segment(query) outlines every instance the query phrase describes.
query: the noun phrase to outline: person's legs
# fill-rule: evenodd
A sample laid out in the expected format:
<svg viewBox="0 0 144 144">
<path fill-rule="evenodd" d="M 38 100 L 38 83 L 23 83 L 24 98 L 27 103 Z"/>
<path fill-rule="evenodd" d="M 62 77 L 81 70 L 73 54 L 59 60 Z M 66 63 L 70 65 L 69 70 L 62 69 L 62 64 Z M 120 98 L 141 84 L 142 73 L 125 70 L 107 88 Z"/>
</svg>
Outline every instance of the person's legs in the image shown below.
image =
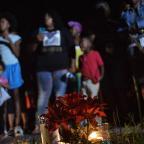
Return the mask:
<svg viewBox="0 0 144 144">
<path fill-rule="evenodd" d="M 62 78 L 67 72 L 67 70 L 58 70 L 60 71 L 56 71 L 53 73 L 54 87 L 54 92 L 56 97 L 61 96 L 63 96 L 65 94 L 67 86 L 67 80 L 63 81 Z"/>
<path fill-rule="evenodd" d="M 1 114 L 0 121 L 0 135 L 4 133 L 4 117 L 3 119 L 4 106 L 1 106 L 0 109 L 0 116 Z"/>
<path fill-rule="evenodd" d="M 23 125 L 23 129 L 26 130 L 27 128 L 27 119 L 26 112 L 22 112 L 21 115 Z"/>
<path fill-rule="evenodd" d="M 7 102 L 7 106 L 8 120 L 9 128 L 10 132 L 12 130 L 14 130 L 14 115 L 15 111 L 14 108 L 15 110 L 14 101 L 14 94 L 12 90 L 9 90 L 9 94 L 11 95 L 11 100 L 10 98 Z"/>
<path fill-rule="evenodd" d="M 90 79 L 87 84 L 88 89 L 90 92 L 92 98 L 97 97 L 98 98 L 99 89 L 100 87 L 100 83 L 98 83 L 94 84 Z M 95 118 L 99 126 L 100 125 L 102 124 L 102 117 L 98 116 L 95 117 L 97 118 Z"/>
<path fill-rule="evenodd" d="M 19 89 L 22 85 L 23 84 L 23 80 L 22 78 L 20 64 L 18 63 L 11 65 L 6 65 L 6 68 L 4 73 L 4 77 L 6 77 L 8 81 L 9 87 L 10 87 L 9 94 L 12 96 L 13 100 L 11 98 L 9 101 L 7 107 L 8 105 L 8 118 L 9 122 L 10 130 L 14 129 L 14 118 L 16 121 L 15 120 L 15 125 L 17 128 L 20 124 L 21 110 L 20 104 Z M 16 120 L 14 117 L 14 111 L 16 114 Z M 15 106 L 15 109 L 12 108 Z M 20 127 L 19 130 L 20 128 L 22 132 L 22 130 Z"/>
<path fill-rule="evenodd" d="M 56 71 L 53 73 L 54 87 L 54 92 L 56 97 L 63 96 L 64 96 L 65 92 L 66 92 L 67 84 L 67 80 L 63 81 L 62 78 L 67 72 L 67 70 L 58 70 L 60 71 Z M 53 136 L 55 137 L 53 141 L 53 143 L 59 144 L 62 143 L 57 141 L 61 141 L 60 140 L 59 130 L 58 129 L 54 132 Z"/>
<path fill-rule="evenodd" d="M 91 96 L 92 98 L 96 96 L 97 98 L 98 96 L 100 85 L 99 83 L 94 84 L 91 80 L 85 80 L 87 81 L 83 81 L 83 92 L 86 92 L 84 94 L 88 96 Z"/>
<path fill-rule="evenodd" d="M 8 120 L 9 126 L 9 130 L 13 130 L 14 128 L 14 113 L 8 113 Z"/>
<path fill-rule="evenodd" d="M 39 127 L 38 116 L 40 116 L 42 114 L 46 112 L 46 107 L 48 107 L 49 100 L 52 92 L 53 82 L 52 73 L 50 72 L 39 72 L 37 73 L 38 89 L 38 99 L 37 106 L 36 121 L 35 129 L 34 129 L 33 133 L 39 133 Z"/>
<path fill-rule="evenodd" d="M 38 115 L 39 115 L 43 114 L 46 110 L 46 107 L 48 107 L 48 103 L 52 92 L 53 83 L 52 74 L 51 72 L 40 72 L 37 74 L 38 84 L 38 94 L 39 92 L 38 97 L 37 109 Z"/>
<path fill-rule="evenodd" d="M 23 135 L 23 131 L 21 127 L 20 128 L 21 113 L 21 109 L 19 95 L 19 90 L 17 89 L 13 89 L 15 90 L 11 90 L 9 91 L 11 96 L 13 97 L 9 100 L 8 101 L 7 106 L 8 110 L 8 114 L 9 130 L 8 135 L 13 135 L 15 131 L 15 135 Z"/>
<path fill-rule="evenodd" d="M 85 80 L 87 81 L 83 81 L 83 87 L 82 91 L 83 89 L 83 94 L 87 96 L 89 96 L 93 98 L 96 97 L 98 98 L 98 96 L 100 85 L 99 83 L 94 84 L 91 80 Z M 101 125 L 102 123 L 102 118 L 98 116 L 95 117 L 97 118 L 95 118 L 98 124 Z"/>
<path fill-rule="evenodd" d="M 89 96 L 90 93 L 87 87 L 87 81 L 82 81 L 82 86 L 81 90 L 83 95 L 85 96 Z"/>
<path fill-rule="evenodd" d="M 1 144 L 1 140 L 5 137 L 6 132 L 5 134 L 6 127 L 5 129 L 6 126 L 5 123 L 5 117 L 4 116 L 6 115 L 5 110 L 5 105 L 4 103 L 1 107 L 0 105 L 0 116 L 1 114 L 0 119 L 0 142 Z"/>
<path fill-rule="evenodd" d="M 79 94 L 81 90 L 81 73 L 77 73 L 76 75 L 77 81 L 77 90 Z"/>
<path fill-rule="evenodd" d="M 15 107 L 16 110 L 15 111 L 16 115 L 15 126 L 19 126 L 20 125 L 21 113 L 20 100 L 19 93 L 19 89 L 15 89 L 14 91 L 14 95 Z"/>
<path fill-rule="evenodd" d="M 21 111 L 21 115 L 22 125 L 25 132 L 27 129 L 27 120 L 26 107 L 26 97 L 25 99 L 26 96 L 25 87 L 21 87 L 19 91 L 20 95 Z"/>
<path fill-rule="evenodd" d="M 91 80 L 89 81 L 88 82 L 88 86 L 87 84 L 89 91 L 90 89 L 91 96 L 92 98 L 96 96 L 97 98 L 98 96 L 100 87 L 100 83 L 98 83 L 94 84 Z"/>
</svg>

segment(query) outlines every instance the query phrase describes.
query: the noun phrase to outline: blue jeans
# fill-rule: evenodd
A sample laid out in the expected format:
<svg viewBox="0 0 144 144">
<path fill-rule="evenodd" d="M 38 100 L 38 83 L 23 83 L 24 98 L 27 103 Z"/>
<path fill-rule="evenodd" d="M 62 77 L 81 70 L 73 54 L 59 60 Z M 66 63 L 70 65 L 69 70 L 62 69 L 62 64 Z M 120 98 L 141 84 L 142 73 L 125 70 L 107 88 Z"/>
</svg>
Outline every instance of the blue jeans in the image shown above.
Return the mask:
<svg viewBox="0 0 144 144">
<path fill-rule="evenodd" d="M 37 110 L 37 114 L 40 115 L 46 112 L 46 108 L 48 107 L 48 103 L 51 95 L 52 94 L 52 90 L 54 90 L 54 93 L 56 97 L 61 96 L 63 96 L 65 94 L 67 85 L 66 82 L 61 80 L 62 76 L 64 76 L 67 72 L 67 70 L 65 69 L 63 70 L 62 70 L 51 72 L 38 72 L 37 74 L 38 86 L 38 90 L 39 94 L 38 97 Z"/>
</svg>

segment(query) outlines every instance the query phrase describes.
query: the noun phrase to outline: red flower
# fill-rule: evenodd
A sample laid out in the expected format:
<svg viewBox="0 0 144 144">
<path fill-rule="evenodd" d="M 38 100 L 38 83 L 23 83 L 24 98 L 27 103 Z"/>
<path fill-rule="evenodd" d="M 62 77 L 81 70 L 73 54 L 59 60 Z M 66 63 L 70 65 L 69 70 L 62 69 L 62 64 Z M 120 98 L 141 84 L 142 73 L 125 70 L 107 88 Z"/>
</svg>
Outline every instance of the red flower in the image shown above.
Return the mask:
<svg viewBox="0 0 144 144">
<path fill-rule="evenodd" d="M 55 102 L 55 103 L 49 105 L 48 109 L 48 113 L 45 115 L 46 123 L 47 128 L 51 131 L 53 131 L 60 127 L 62 127 L 65 129 L 69 129 L 71 126 L 71 122 L 77 126 L 78 125 L 84 120 L 87 119 L 95 119 L 96 115 L 103 117 L 107 116 L 106 115 L 103 111 L 104 105 L 98 104 L 97 99 L 89 98 L 91 97 L 86 97 L 80 94 L 74 93 L 72 94 L 68 94 L 62 97 L 58 97 Z"/>
</svg>

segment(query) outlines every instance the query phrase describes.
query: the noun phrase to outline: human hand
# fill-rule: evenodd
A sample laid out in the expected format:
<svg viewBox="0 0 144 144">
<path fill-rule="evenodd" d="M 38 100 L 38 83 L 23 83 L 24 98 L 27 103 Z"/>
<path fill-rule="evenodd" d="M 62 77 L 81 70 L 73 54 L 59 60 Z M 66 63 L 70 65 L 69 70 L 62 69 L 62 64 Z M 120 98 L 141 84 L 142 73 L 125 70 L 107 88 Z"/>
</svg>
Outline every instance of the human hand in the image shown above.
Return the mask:
<svg viewBox="0 0 144 144">
<path fill-rule="evenodd" d="M 36 38 L 38 42 L 42 42 L 44 38 L 44 35 L 42 34 L 37 34 Z"/>
<path fill-rule="evenodd" d="M 1 77 L 0 80 L 0 85 L 6 88 L 8 88 L 8 82 L 5 78 Z"/>
<path fill-rule="evenodd" d="M 103 78 L 103 76 L 100 76 L 98 79 L 98 81 L 101 81 Z"/>
<path fill-rule="evenodd" d="M 75 73 L 76 71 L 76 64 L 75 59 L 72 59 L 71 65 L 69 69 L 69 70 L 71 73 Z"/>
</svg>

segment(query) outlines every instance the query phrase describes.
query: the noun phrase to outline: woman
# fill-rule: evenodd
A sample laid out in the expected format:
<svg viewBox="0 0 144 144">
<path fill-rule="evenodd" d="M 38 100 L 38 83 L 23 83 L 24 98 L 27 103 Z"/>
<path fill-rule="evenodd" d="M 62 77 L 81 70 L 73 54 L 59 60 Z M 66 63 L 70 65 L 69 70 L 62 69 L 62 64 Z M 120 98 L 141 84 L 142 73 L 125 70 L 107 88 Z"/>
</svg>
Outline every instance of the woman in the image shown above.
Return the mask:
<svg viewBox="0 0 144 144">
<path fill-rule="evenodd" d="M 13 33 L 14 29 L 16 26 L 16 22 L 15 18 L 12 14 L 8 13 L 3 13 L 1 14 L 0 15 L 0 55 L 5 66 L 4 76 L 7 78 L 9 84 L 10 92 L 11 96 L 12 94 L 12 99 L 9 100 L 7 106 L 8 104 L 8 115 L 9 129 L 10 129 L 9 133 L 10 135 L 14 133 L 15 131 L 15 135 L 22 135 L 23 133 L 23 132 L 20 126 L 20 121 L 21 113 L 20 106 L 19 93 L 19 89 L 22 85 L 23 84 L 23 80 L 21 74 L 21 70 L 19 60 L 18 58 L 20 54 L 20 50 L 21 38 L 19 35 Z M 14 115 L 14 111 L 16 115 L 16 120 L 14 116 Z M 15 125 L 16 127 L 14 129 L 14 119 L 15 121 Z M 14 107 L 15 105 L 15 109 Z"/>
<path fill-rule="evenodd" d="M 54 94 L 56 97 L 65 95 L 67 85 L 66 80 L 66 75 L 68 71 L 74 72 L 75 70 L 75 49 L 73 40 L 71 36 L 67 30 L 62 26 L 59 18 L 56 13 L 46 13 L 44 16 L 44 26 L 39 28 L 39 30 L 36 36 L 36 42 L 34 45 L 34 50 L 36 51 L 37 55 L 37 70 L 38 90 L 39 93 L 38 97 L 37 110 L 37 114 L 40 115 L 44 113 L 49 102 L 49 100 L 53 90 Z M 39 127 L 37 122 L 34 132 L 39 132 Z"/>
</svg>

